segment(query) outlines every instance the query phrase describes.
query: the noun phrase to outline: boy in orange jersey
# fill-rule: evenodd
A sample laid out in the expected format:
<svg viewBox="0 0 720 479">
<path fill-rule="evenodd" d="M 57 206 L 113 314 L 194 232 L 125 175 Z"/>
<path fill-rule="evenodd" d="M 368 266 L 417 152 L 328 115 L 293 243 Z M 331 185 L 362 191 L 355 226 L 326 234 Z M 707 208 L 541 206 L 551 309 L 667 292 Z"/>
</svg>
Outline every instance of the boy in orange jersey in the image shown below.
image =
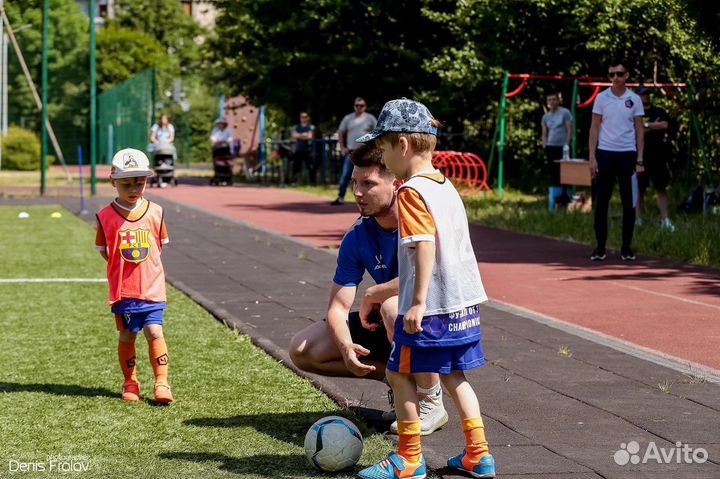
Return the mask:
<svg viewBox="0 0 720 479">
<path fill-rule="evenodd" d="M 138 332 L 143 331 L 148 343 L 149 355 L 155 378 L 154 398 L 156 402 L 166 404 L 174 400 L 168 380 L 168 352 L 163 333 L 163 319 L 166 302 L 165 275 L 160 258 L 162 247 L 169 242 L 163 216 L 163 208 L 145 199 L 143 194 L 147 178 L 153 175 L 147 156 L 141 151 L 133 149 L 123 149 L 115 154 L 112 161 L 111 180 L 118 193 L 117 198 L 97 214 L 96 248 L 106 260 L 109 286 L 109 301 L 119 333 L 118 354 L 124 380 L 121 399 L 128 401 L 138 401 L 140 397 L 140 386 L 136 377 L 136 364 L 135 341 Z"/>
<path fill-rule="evenodd" d="M 479 305 L 487 300 L 470 239 L 467 217 L 461 198 L 449 180 L 431 164 L 439 124 L 423 104 L 404 98 L 387 102 L 382 111 L 375 129 L 356 141 L 363 143 L 374 141 L 383 152 L 384 162 L 397 178 L 405 181 L 397 193 L 399 221 L 399 244 L 398 259 L 400 284 L 395 335 L 386 369 L 389 382 L 394 392 L 399 436 L 399 449 L 377 464 L 361 471 L 358 476 L 364 479 L 421 479 L 426 477 L 426 464 L 422 453 L 416 389 L 413 378 L 414 373 L 439 373 L 442 382 L 457 407 L 466 440 L 466 450 L 448 460 L 448 467 L 476 477 L 495 477 L 494 457 L 489 453 L 477 397 L 463 371 L 485 364 L 481 342 L 482 336 L 479 317 Z"/>
</svg>

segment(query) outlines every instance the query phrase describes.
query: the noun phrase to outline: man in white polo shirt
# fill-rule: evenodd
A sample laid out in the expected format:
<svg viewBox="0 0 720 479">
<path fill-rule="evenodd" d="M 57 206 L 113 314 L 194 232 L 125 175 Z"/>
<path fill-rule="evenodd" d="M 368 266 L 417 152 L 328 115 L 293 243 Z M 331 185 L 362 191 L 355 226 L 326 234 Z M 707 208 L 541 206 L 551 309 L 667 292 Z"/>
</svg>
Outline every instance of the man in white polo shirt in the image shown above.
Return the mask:
<svg viewBox="0 0 720 479">
<path fill-rule="evenodd" d="M 643 166 L 644 133 L 643 122 L 644 110 L 640 97 L 625 87 L 629 74 L 621 62 L 612 62 L 607 73 L 613 85 L 599 94 L 593 103 L 592 122 L 589 137 L 589 154 L 591 175 L 594 179 L 594 224 L 597 246 L 590 258 L 594 261 L 606 260 L 606 243 L 608 232 L 608 209 L 616 178 L 618 182 L 623 211 L 621 259 L 625 261 L 634 261 L 636 257 L 631 248 L 635 219 L 635 202 L 633 196 L 633 173 L 644 171 Z"/>
</svg>

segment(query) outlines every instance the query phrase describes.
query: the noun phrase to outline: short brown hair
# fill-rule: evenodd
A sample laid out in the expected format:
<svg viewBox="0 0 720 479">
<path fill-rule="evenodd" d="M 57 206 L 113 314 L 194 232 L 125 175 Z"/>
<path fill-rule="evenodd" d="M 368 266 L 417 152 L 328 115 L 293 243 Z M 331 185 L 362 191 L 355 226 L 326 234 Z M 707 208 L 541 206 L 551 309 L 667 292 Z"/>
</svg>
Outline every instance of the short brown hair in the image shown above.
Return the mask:
<svg viewBox="0 0 720 479">
<path fill-rule="evenodd" d="M 386 132 L 376 139 L 376 145 L 380 142 L 388 142 L 393 148 L 399 143 L 399 139 L 402 137 L 406 138 L 413 151 L 420 153 L 430 152 L 434 151 L 437 143 L 437 136 L 429 133 L 410 133 Z M 432 119 L 432 126 L 439 129 L 443 126 L 441 122 L 435 119 Z"/>
<path fill-rule="evenodd" d="M 361 144 L 358 148 L 352 151 L 350 155 L 350 159 L 354 166 L 361 167 L 370 167 L 375 166 L 379 168 L 381 174 L 391 174 L 384 161 L 382 149 L 381 150 L 373 145 L 365 144 Z"/>
</svg>

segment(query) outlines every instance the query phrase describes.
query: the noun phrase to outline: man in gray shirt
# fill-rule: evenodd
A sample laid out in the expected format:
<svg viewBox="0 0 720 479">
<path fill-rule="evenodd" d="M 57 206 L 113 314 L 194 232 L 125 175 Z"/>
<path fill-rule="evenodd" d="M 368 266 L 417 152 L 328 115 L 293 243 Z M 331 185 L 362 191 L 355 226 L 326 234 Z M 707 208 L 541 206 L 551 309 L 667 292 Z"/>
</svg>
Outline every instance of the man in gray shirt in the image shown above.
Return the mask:
<svg viewBox="0 0 720 479">
<path fill-rule="evenodd" d="M 556 186 L 560 185 L 560 164 L 554 162 L 563 158 L 563 147 L 570 145 L 572 133 L 572 116 L 569 110 L 560 106 L 559 93 L 549 93 L 546 98 L 548 110 L 542 118 L 542 142 L 545 152 L 546 158 L 552 177 L 552 185 Z M 561 196 L 566 198 L 567 195 L 565 187 L 563 187 Z"/>
<path fill-rule="evenodd" d="M 343 165 L 339 183 L 339 190 L 337 199 L 332 202 L 333 205 L 340 205 L 344 204 L 344 198 L 351 176 L 353 168 L 353 164 L 350 160 L 350 153 L 359 146 L 355 140 L 369 132 L 376 126 L 377 120 L 373 115 L 366 112 L 367 104 L 363 98 L 357 97 L 354 103 L 354 112 L 347 115 L 343 118 L 338 129 L 338 136 L 341 153 L 343 157 Z"/>
</svg>

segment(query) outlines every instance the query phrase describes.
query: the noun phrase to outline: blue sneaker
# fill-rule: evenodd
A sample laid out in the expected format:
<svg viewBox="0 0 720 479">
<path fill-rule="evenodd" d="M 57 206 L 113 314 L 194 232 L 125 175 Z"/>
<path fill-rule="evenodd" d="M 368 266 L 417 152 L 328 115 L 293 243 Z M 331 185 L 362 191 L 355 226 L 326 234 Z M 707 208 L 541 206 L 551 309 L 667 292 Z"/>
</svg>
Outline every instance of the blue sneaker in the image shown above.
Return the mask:
<svg viewBox="0 0 720 479">
<path fill-rule="evenodd" d="M 463 453 L 449 459 L 447 463 L 450 468 L 467 473 L 473 477 L 480 478 L 495 478 L 495 462 L 492 455 L 486 455 L 481 458 L 479 463 L 474 465 L 465 459 L 466 455 L 466 451 L 464 449 Z"/>
<path fill-rule="evenodd" d="M 411 463 L 395 452 L 391 452 L 384 460 L 372 466 L 362 470 L 358 473 L 358 477 L 362 479 L 424 479 L 426 476 L 426 462 L 424 456 L 421 456 L 421 460 L 417 463 Z"/>
</svg>

